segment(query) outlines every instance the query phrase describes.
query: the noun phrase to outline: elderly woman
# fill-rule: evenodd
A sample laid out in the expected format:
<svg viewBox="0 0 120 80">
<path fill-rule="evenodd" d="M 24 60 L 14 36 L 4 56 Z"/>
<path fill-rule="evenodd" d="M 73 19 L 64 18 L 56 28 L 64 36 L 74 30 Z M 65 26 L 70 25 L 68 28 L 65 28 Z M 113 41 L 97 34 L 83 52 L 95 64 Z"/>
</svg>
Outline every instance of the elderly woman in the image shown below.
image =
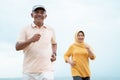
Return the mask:
<svg viewBox="0 0 120 80">
<path fill-rule="evenodd" d="M 84 32 L 79 30 L 80 31 L 76 31 L 75 36 L 75 41 L 69 48 L 64 55 L 64 58 L 65 62 L 70 64 L 71 65 L 71 69 L 73 80 L 90 80 L 90 72 L 89 63 L 89 59 L 94 60 L 95 58 L 95 56 L 90 46 L 84 42 L 85 35 Z"/>
</svg>

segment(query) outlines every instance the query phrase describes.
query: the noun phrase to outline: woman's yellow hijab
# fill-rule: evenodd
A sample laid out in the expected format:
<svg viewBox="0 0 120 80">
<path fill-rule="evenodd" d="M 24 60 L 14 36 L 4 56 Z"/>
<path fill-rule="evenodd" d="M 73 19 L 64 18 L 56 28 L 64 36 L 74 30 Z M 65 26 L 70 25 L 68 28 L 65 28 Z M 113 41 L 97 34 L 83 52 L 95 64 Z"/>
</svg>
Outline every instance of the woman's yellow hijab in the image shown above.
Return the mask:
<svg viewBox="0 0 120 80">
<path fill-rule="evenodd" d="M 79 29 L 75 32 L 75 40 L 74 44 L 80 46 L 81 47 L 85 47 L 84 40 L 83 42 L 79 42 L 78 38 L 77 37 L 78 33 L 81 31 L 84 33 L 85 32 L 83 31 Z M 86 36 L 84 34 L 82 35 Z"/>
</svg>

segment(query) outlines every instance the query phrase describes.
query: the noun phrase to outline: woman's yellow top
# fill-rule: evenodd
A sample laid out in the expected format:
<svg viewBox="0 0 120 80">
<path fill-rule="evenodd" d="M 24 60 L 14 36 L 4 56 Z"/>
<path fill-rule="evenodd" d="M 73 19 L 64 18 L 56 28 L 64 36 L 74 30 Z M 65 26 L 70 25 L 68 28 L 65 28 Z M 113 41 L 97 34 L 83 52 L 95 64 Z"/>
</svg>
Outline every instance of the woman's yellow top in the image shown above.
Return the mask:
<svg viewBox="0 0 120 80">
<path fill-rule="evenodd" d="M 72 76 L 78 76 L 85 77 L 89 77 L 90 75 L 89 62 L 89 58 L 87 49 L 85 47 L 84 43 L 82 43 L 81 46 L 76 44 L 71 45 L 67 52 L 65 53 L 64 57 L 65 61 L 69 59 L 71 56 L 72 61 L 76 62 L 75 63 L 75 65 L 73 66 L 71 66 Z"/>
<path fill-rule="evenodd" d="M 80 43 L 77 39 L 77 33 L 76 31 L 75 38 L 75 43 L 72 44 L 69 48 L 64 55 L 65 62 L 66 61 L 69 59 L 73 59 L 71 60 L 76 63 L 75 64 L 74 66 L 71 66 L 72 77 L 73 76 L 88 77 L 90 77 L 90 73 L 89 62 L 89 54 L 86 48 L 86 46 L 89 46 L 87 44 L 83 42 L 84 43 Z M 93 59 L 95 59 L 95 55 L 93 53 Z M 89 47 L 90 49 L 90 46 Z"/>
</svg>

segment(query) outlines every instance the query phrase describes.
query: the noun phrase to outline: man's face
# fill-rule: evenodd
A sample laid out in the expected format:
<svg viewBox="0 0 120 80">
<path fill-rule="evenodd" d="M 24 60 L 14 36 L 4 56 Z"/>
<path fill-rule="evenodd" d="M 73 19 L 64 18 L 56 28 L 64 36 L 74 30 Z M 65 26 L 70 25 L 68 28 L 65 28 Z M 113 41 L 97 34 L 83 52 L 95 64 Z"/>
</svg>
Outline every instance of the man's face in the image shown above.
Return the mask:
<svg viewBox="0 0 120 80">
<path fill-rule="evenodd" d="M 35 11 L 31 13 L 31 15 L 34 19 L 34 21 L 38 23 L 39 22 L 43 22 L 44 20 L 47 16 L 45 11 L 40 9 L 39 9 L 35 10 Z"/>
</svg>

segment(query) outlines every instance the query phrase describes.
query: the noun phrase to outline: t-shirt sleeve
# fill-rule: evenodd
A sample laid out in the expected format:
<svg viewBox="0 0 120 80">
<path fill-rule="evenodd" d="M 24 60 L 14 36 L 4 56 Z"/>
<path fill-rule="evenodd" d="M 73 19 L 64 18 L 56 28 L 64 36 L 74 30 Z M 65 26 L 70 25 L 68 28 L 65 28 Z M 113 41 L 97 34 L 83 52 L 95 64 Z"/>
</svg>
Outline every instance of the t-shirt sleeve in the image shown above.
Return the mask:
<svg viewBox="0 0 120 80">
<path fill-rule="evenodd" d="M 70 57 L 71 55 L 72 57 L 72 53 L 73 47 L 72 44 L 64 54 L 64 60 L 67 61 Z"/>
<path fill-rule="evenodd" d="M 52 37 L 51 42 L 52 44 L 56 44 L 57 43 L 56 40 L 55 31 L 52 29 L 51 28 L 52 32 Z"/>
<path fill-rule="evenodd" d="M 20 32 L 17 39 L 17 42 L 22 42 L 26 40 L 26 36 L 25 29 L 24 27 Z"/>
</svg>

